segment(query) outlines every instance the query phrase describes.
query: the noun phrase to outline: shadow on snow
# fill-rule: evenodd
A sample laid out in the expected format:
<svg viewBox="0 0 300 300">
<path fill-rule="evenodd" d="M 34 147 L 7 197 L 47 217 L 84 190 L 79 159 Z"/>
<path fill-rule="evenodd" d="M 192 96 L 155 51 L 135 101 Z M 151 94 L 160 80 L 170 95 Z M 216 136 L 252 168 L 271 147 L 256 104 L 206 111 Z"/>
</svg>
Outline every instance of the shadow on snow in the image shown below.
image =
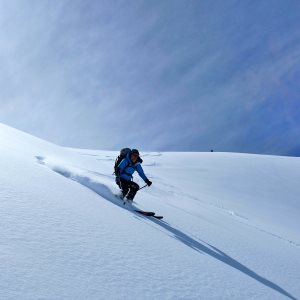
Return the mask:
<svg viewBox="0 0 300 300">
<path fill-rule="evenodd" d="M 60 167 L 54 167 L 53 170 L 54 171 L 65 177 L 73 180 L 90 189 L 105 199 L 122 208 L 131 211 L 140 218 L 147 218 L 163 228 L 173 237 L 187 246 L 198 252 L 206 254 L 241 272 L 266 286 L 291 299 L 298 300 L 275 283 L 261 276 L 217 248 L 202 241 L 202 243 L 181 231 L 173 227 L 164 221 L 158 220 L 154 218 L 145 217 L 135 212 L 136 207 L 130 205 L 130 208 L 128 205 L 124 206 L 122 202 L 118 199 L 116 197 L 108 187 L 101 183 L 92 181 L 90 178 L 83 176 L 74 174 Z"/>
</svg>

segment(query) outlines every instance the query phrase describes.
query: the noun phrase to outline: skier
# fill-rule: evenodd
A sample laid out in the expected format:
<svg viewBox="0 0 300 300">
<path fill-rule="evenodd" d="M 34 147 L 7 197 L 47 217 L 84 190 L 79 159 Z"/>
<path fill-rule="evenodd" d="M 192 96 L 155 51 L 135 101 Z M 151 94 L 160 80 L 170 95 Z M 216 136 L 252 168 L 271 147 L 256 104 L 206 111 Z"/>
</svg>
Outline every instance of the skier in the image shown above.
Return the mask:
<svg viewBox="0 0 300 300">
<path fill-rule="evenodd" d="M 136 170 L 139 175 L 145 182 L 149 187 L 153 183 L 147 178 L 140 163 L 142 161 L 139 156 L 139 152 L 137 149 L 133 149 L 129 151 L 125 158 L 120 162 L 116 168 L 116 182 L 122 190 L 122 198 L 126 197 L 128 201 L 133 201 L 136 194 L 139 189 L 139 185 L 132 181 L 133 176 L 132 175 Z"/>
</svg>

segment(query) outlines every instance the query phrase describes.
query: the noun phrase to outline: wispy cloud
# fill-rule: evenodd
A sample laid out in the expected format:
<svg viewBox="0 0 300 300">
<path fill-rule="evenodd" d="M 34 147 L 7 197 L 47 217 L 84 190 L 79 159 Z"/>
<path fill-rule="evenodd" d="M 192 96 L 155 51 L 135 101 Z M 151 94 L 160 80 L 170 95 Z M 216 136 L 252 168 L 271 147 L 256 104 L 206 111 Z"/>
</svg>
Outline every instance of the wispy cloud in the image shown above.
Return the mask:
<svg viewBox="0 0 300 300">
<path fill-rule="evenodd" d="M 257 1 L 140 1 L 77 1 L 49 1 L 5 1 L 0 3 L 0 120 L 54 142 L 71 146 L 116 149 L 126 145 L 151 150 L 200 150 L 238 151 L 279 154 L 287 154 L 299 146 L 297 137 L 300 127 L 299 91 L 300 68 L 300 9 L 299 1 L 275 2 L 271 5 Z"/>
</svg>

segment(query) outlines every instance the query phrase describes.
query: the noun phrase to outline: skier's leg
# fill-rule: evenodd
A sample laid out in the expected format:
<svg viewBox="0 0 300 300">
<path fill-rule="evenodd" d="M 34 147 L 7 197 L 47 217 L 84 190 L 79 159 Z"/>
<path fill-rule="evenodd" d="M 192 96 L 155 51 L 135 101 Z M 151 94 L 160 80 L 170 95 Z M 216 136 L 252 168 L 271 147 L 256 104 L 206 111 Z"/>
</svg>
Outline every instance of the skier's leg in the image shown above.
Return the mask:
<svg viewBox="0 0 300 300">
<path fill-rule="evenodd" d="M 127 194 L 128 193 L 131 182 L 123 179 L 121 178 L 120 182 L 121 184 L 122 193 L 123 197 L 124 198 Z"/>
<path fill-rule="evenodd" d="M 129 192 L 127 196 L 128 201 L 129 200 L 133 200 L 136 194 L 139 189 L 139 185 L 136 183 L 132 181 L 130 184 L 129 188 L 130 188 Z"/>
</svg>

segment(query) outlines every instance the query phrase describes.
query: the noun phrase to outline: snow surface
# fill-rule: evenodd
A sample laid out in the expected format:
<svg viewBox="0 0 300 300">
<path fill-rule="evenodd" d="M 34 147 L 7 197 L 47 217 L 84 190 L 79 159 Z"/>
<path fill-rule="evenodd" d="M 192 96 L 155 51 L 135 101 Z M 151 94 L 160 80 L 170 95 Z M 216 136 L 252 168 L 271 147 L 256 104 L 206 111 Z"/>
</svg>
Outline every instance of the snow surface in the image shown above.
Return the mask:
<svg viewBox="0 0 300 300">
<path fill-rule="evenodd" d="M 165 217 L 162 221 L 136 214 L 130 205 L 125 205 L 114 195 L 119 193 L 112 174 L 116 152 L 63 148 L 0 124 L 0 182 L 1 186 L 0 193 L 0 299 L 300 299 L 300 223 L 299 219 L 300 209 L 300 158 L 224 153 L 176 153 L 142 152 L 143 168 L 154 184 L 141 190 L 135 198 L 135 207 L 155 212 Z M 142 187 L 143 181 L 138 177 L 134 178 Z"/>
</svg>

